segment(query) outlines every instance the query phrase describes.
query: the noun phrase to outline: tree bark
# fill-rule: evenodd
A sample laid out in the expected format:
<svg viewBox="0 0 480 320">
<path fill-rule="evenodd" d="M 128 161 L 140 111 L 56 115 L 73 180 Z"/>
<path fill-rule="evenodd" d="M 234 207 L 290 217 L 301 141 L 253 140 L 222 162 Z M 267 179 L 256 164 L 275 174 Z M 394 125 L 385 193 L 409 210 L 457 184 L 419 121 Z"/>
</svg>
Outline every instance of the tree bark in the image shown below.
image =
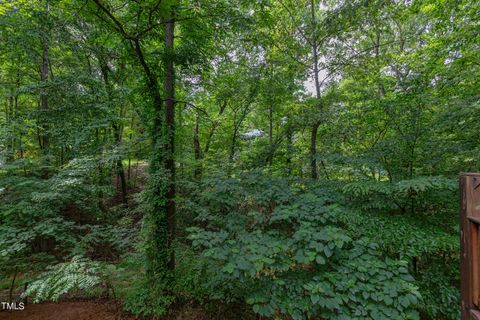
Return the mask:
<svg viewBox="0 0 480 320">
<path fill-rule="evenodd" d="M 122 203 L 128 204 L 127 195 L 127 186 L 125 174 L 123 164 L 122 158 L 118 157 L 115 161 L 115 171 L 120 181 Z M 108 103 L 111 104 L 113 99 L 113 90 L 112 86 L 110 82 L 109 73 L 109 69 L 107 63 L 103 57 L 99 57 L 100 63 L 100 68 L 103 78 L 107 94 Z M 121 126 L 115 121 L 117 120 L 112 120 L 112 125 L 114 141 L 115 146 L 118 147 L 121 143 L 122 137 L 121 130 Z"/>
<path fill-rule="evenodd" d="M 18 272 L 18 266 L 16 266 L 15 269 L 13 278 L 11 284 L 9 292 L 9 303 L 12 303 L 13 297 L 13 292 Z"/>
<path fill-rule="evenodd" d="M 165 168 L 169 177 L 166 201 L 167 206 L 166 211 L 167 212 L 168 236 L 167 246 L 170 252 L 170 258 L 168 264 L 168 268 L 172 271 L 175 267 L 175 256 L 173 248 L 173 242 L 175 238 L 175 196 L 176 192 L 175 187 L 175 163 L 174 159 L 175 145 L 175 112 L 174 108 L 175 104 L 175 89 L 174 85 L 175 79 L 174 60 L 172 56 L 174 49 L 174 38 L 175 22 L 173 18 L 165 23 L 165 45 L 167 53 L 167 58 L 165 62 L 166 71 L 165 78 L 166 105 L 165 113 L 167 136 L 167 156 L 165 160 Z"/>
<path fill-rule="evenodd" d="M 232 172 L 235 154 L 236 149 L 237 137 L 239 128 L 241 124 L 242 120 L 237 120 L 237 115 L 235 111 L 234 116 L 234 123 L 232 135 L 228 160 L 228 176 L 230 176 Z"/>
<path fill-rule="evenodd" d="M 10 97 L 7 97 L 5 101 L 5 114 L 7 126 L 10 128 L 13 128 L 12 123 L 14 117 L 13 106 L 13 93 L 11 93 Z M 11 132 L 10 135 L 7 140 L 6 149 L 6 160 L 5 158 L 6 163 L 10 163 L 15 160 L 14 159 L 15 149 L 13 135 Z"/>
<path fill-rule="evenodd" d="M 147 89 L 152 101 L 153 113 L 151 128 L 152 153 L 149 170 L 150 174 L 148 188 L 149 202 L 151 206 L 147 212 L 145 225 L 147 229 L 146 236 L 146 268 L 147 278 L 154 284 L 159 278 L 167 276 L 166 271 L 174 267 L 174 255 L 171 247 L 174 233 L 175 193 L 174 185 L 175 177 L 175 169 L 173 159 L 174 143 L 174 114 L 173 110 L 174 102 L 173 88 L 174 72 L 173 60 L 171 65 L 167 65 L 170 59 L 166 59 L 165 64 L 166 68 L 165 87 L 167 94 L 166 107 L 163 111 L 163 102 L 157 77 L 146 61 L 141 44 L 141 37 L 160 24 L 154 23 L 140 33 L 136 32 L 130 33 L 101 0 L 92 0 L 111 23 L 111 27 L 117 32 L 131 45 L 132 51 L 142 68 L 146 79 Z M 166 37 L 165 44 L 173 49 L 174 20 L 165 24 Z M 158 10 L 158 1 L 151 12 Z M 166 175 L 168 182 L 164 179 Z"/>
<path fill-rule="evenodd" d="M 286 133 L 287 139 L 286 163 L 287 175 L 291 177 L 292 171 L 292 163 L 293 143 L 293 132 L 292 128 L 289 123 L 288 126 Z"/>
<path fill-rule="evenodd" d="M 129 151 L 128 164 L 128 171 L 127 169 L 128 174 L 127 178 L 129 182 L 131 179 L 131 161 L 132 156 L 130 152 Z M 130 130 L 133 131 L 134 125 L 134 116 L 132 113 L 132 116 L 130 126 Z M 131 132 L 129 136 L 129 140 L 131 143 L 132 139 L 133 133 Z M 138 158 L 137 161 L 138 163 Z"/>
<path fill-rule="evenodd" d="M 40 111 L 41 117 L 40 132 L 39 141 L 42 152 L 44 158 L 42 172 L 42 178 L 47 179 L 49 175 L 48 169 L 49 165 L 48 154 L 49 156 L 49 143 L 48 126 L 46 113 L 47 113 L 49 108 L 48 103 L 48 95 L 45 86 L 49 79 L 49 52 L 48 33 L 46 29 L 43 32 L 41 41 L 42 45 L 42 63 L 40 67 L 40 79 L 44 87 L 42 88 L 40 96 Z M 45 11 L 47 18 L 49 11 L 49 0 L 46 0 L 45 5 Z"/>
<path fill-rule="evenodd" d="M 273 161 L 274 152 L 273 137 L 273 106 L 271 102 L 269 105 L 269 147 L 268 162 L 271 168 Z"/>
<path fill-rule="evenodd" d="M 122 203 L 127 204 L 128 204 L 127 193 L 127 186 L 124 168 L 123 166 L 123 162 L 121 157 L 119 157 L 116 161 L 116 172 L 120 180 L 121 192 Z M 121 144 L 121 129 L 119 125 L 117 123 L 113 122 L 112 126 L 113 130 L 115 145 L 118 146 Z"/>
<path fill-rule="evenodd" d="M 318 120 L 316 123 L 314 123 L 311 129 L 311 142 L 310 146 L 311 164 L 311 178 L 314 179 L 318 179 L 318 172 L 317 161 L 316 157 L 317 153 L 316 147 L 317 143 L 317 138 L 318 130 L 320 123 Z"/>
<path fill-rule="evenodd" d="M 201 150 L 201 149 L 199 137 L 199 116 L 197 112 L 195 123 L 195 126 L 193 132 L 194 155 L 195 159 L 195 163 L 194 176 L 197 180 L 201 178 L 202 170 L 201 157 L 202 159 Z"/>
<path fill-rule="evenodd" d="M 234 130 L 232 136 L 230 147 L 229 156 L 229 175 L 231 171 L 233 165 L 236 147 L 237 132 L 237 128 L 235 125 Z"/>
<path fill-rule="evenodd" d="M 314 31 L 311 43 L 312 43 L 312 50 L 314 69 L 314 78 L 316 95 L 318 106 L 318 110 L 320 114 L 322 111 L 322 106 L 320 101 L 321 95 L 319 78 L 318 59 L 318 45 L 316 40 L 315 31 L 316 27 L 315 18 L 315 1 L 311 0 L 310 4 L 311 10 L 311 15 L 312 23 Z M 311 133 L 310 156 L 311 174 L 311 178 L 315 180 L 318 179 L 317 152 L 317 139 L 318 129 L 321 122 L 318 120 L 312 124 Z"/>
</svg>

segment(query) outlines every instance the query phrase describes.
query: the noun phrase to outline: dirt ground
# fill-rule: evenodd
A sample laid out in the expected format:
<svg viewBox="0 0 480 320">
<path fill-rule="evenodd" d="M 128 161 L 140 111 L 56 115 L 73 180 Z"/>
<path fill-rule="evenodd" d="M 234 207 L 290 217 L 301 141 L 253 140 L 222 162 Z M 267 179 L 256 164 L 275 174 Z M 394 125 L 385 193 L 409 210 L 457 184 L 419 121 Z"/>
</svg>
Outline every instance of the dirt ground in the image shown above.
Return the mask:
<svg viewBox="0 0 480 320">
<path fill-rule="evenodd" d="M 126 319 L 125 317 L 121 317 L 117 309 L 117 305 L 110 302 L 60 302 L 58 303 L 53 303 L 31 304 L 26 305 L 24 310 L 12 311 L 0 311 L 0 320 L 109 320 Z"/>
<path fill-rule="evenodd" d="M 0 320 L 136 320 L 139 318 L 132 316 L 128 316 L 121 312 L 121 303 L 113 300 L 99 300 L 91 301 L 63 301 L 55 303 L 49 302 L 38 304 L 30 304 L 26 305 L 24 310 L 12 311 L 0 311 Z M 171 314 L 161 318 L 161 320 L 206 320 L 210 319 L 201 308 L 186 304 Z M 231 317 L 221 317 L 221 319 L 227 319 Z"/>
</svg>

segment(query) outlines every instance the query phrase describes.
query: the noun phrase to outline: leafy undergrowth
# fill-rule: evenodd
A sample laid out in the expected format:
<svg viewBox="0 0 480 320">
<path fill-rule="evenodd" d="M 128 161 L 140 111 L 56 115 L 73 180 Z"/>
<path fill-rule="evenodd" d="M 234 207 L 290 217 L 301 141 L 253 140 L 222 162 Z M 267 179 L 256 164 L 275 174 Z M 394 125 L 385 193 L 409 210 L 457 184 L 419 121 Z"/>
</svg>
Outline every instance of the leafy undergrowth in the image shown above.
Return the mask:
<svg viewBox="0 0 480 320">
<path fill-rule="evenodd" d="M 204 283 L 209 299 L 220 301 L 245 301 L 256 314 L 269 317 L 286 316 L 296 319 L 320 318 L 326 319 L 420 319 L 420 314 L 437 319 L 458 319 L 458 276 L 455 266 L 458 262 L 458 247 L 456 223 L 445 224 L 445 216 L 429 217 L 423 214 L 392 214 L 355 207 L 357 202 L 338 192 L 338 184 L 307 185 L 298 180 L 267 177 L 261 174 L 250 173 L 235 179 L 207 181 L 198 192 L 195 203 L 187 205 L 196 221 L 189 230 L 189 238 L 201 256 L 206 275 Z M 431 281 L 432 271 L 438 277 L 437 281 Z M 416 188 L 415 181 L 410 181 L 410 188 Z M 419 188 L 417 202 L 422 195 Z M 451 184 L 445 183 L 445 188 L 451 188 Z M 446 190 L 437 186 L 440 193 Z M 418 184 L 427 184 L 422 180 Z"/>
<path fill-rule="evenodd" d="M 191 227 L 189 233 L 194 246 L 200 250 L 208 271 L 210 298 L 225 301 L 245 300 L 258 315 L 270 317 L 287 316 L 297 319 L 318 318 L 329 319 L 419 319 L 417 308 L 421 298 L 406 261 L 382 256 L 377 244 L 364 237 L 351 235 L 340 223 L 340 217 L 345 213 L 340 206 L 331 204 L 328 193 L 319 195 L 303 191 L 301 186 L 290 188 L 287 181 L 274 181 L 270 187 L 262 188 L 261 176 L 255 176 L 256 183 L 251 185 L 251 177 L 212 184 L 203 197 L 209 208 L 220 208 L 199 215 L 198 219 L 205 227 Z M 236 210 L 222 211 L 223 207 L 230 202 Z"/>
<path fill-rule="evenodd" d="M 365 200 L 365 193 L 383 189 L 369 187 L 352 197 L 351 186 L 339 191 L 338 183 L 306 184 L 300 179 L 275 178 L 258 173 L 248 173 L 234 179 L 206 179 L 200 184 L 181 184 L 179 202 L 178 218 L 189 228 L 179 230 L 176 246 L 176 269 L 167 286 L 157 287 L 145 281 L 145 265 L 140 228 L 134 218 L 141 207 L 127 211 L 113 207 L 109 210 L 119 217 L 118 221 L 90 226 L 73 248 L 71 257 L 57 264 L 45 262 L 36 266 L 34 272 L 20 274 L 16 283 L 18 287 L 28 282 L 27 294 L 32 301 L 53 301 L 65 299 L 114 299 L 122 305 L 123 312 L 148 318 L 158 314 L 171 319 L 189 315 L 194 319 L 255 319 L 259 317 L 277 319 L 419 319 L 424 316 L 436 319 L 457 319 L 459 308 L 452 308 L 458 301 L 458 276 L 454 267 L 458 262 L 458 247 L 455 224 L 448 223 L 448 210 L 435 216 L 402 214 L 397 211 L 373 210 Z M 112 255 L 94 249 L 100 246 L 118 252 L 116 260 L 104 259 Z M 422 192 L 418 188 L 417 203 L 421 203 Z M 395 206 L 400 197 L 386 205 Z M 8 278 L 3 285 L 7 288 L 10 282 Z M 376 201 L 374 196 L 367 201 Z"/>
</svg>

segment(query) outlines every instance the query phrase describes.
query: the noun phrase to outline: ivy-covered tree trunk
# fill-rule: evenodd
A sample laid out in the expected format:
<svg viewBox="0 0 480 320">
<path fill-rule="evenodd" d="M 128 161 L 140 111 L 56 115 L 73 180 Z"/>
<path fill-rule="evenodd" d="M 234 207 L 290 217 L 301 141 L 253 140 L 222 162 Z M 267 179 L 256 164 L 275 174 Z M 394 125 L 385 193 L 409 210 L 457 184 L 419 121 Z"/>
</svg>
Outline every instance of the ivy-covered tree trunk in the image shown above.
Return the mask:
<svg viewBox="0 0 480 320">
<path fill-rule="evenodd" d="M 165 148 L 166 144 L 163 101 L 159 92 L 160 88 L 157 79 L 145 61 L 139 41 L 136 41 L 134 46 L 139 60 L 144 70 L 147 80 L 148 92 L 152 101 L 153 111 L 153 118 L 151 124 L 151 131 L 150 135 L 152 144 L 147 197 L 146 199 L 148 207 L 145 218 L 144 226 L 146 234 L 146 266 L 147 278 L 154 283 L 160 279 L 164 278 L 168 269 L 170 259 L 167 214 L 167 204 L 168 180 L 165 165 L 166 152 Z"/>
<path fill-rule="evenodd" d="M 175 194 L 174 183 L 175 171 L 173 159 L 174 126 L 173 107 L 174 103 L 173 88 L 173 61 L 171 67 L 171 77 L 166 76 L 165 83 L 171 84 L 171 90 L 167 90 L 167 106 L 165 110 L 157 76 L 147 61 L 141 41 L 143 35 L 155 29 L 158 24 L 150 20 L 148 27 L 141 32 L 128 32 L 121 20 L 117 18 L 111 10 L 110 6 L 99 0 L 93 0 L 99 10 L 103 12 L 115 31 L 119 33 L 130 46 L 132 53 L 141 66 L 146 82 L 147 95 L 150 99 L 152 115 L 150 119 L 151 156 L 149 172 L 150 172 L 145 199 L 147 206 L 144 222 L 146 266 L 146 273 L 147 279 L 151 285 L 161 284 L 161 280 L 168 276 L 168 270 L 173 268 L 174 264 L 172 246 L 174 231 Z M 171 46 L 173 50 L 173 21 L 166 24 L 167 28 L 171 28 Z M 151 13 L 159 9 L 158 4 L 151 8 Z M 166 28 L 166 46 L 169 38 Z M 169 68 L 166 64 L 166 73 L 168 74 Z"/>
</svg>

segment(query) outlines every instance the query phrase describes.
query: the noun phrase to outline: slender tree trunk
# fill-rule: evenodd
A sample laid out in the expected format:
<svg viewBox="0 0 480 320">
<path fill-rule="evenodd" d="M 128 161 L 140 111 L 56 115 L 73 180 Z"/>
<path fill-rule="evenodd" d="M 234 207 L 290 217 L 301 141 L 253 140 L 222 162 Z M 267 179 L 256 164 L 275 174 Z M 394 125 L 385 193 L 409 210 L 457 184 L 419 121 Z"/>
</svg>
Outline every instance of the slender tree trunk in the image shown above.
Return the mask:
<svg viewBox="0 0 480 320">
<path fill-rule="evenodd" d="M 375 59 L 378 60 L 380 55 L 380 36 L 381 36 L 380 32 L 377 32 L 376 37 L 376 38 L 374 41 L 374 47 L 375 47 L 374 51 L 375 55 Z M 385 95 L 385 89 L 383 84 L 380 80 L 378 83 L 378 88 L 380 97 L 384 97 Z"/>
<path fill-rule="evenodd" d="M 128 159 L 127 172 L 127 180 L 130 181 L 131 177 L 131 158 L 130 155 Z"/>
<path fill-rule="evenodd" d="M 131 154 L 129 151 L 128 166 L 128 171 L 127 169 L 128 175 L 128 180 L 130 183 L 131 177 Z M 132 114 L 131 122 L 130 127 L 131 132 L 133 131 L 134 121 L 134 115 Z M 130 132 L 129 139 L 129 140 L 131 144 L 133 134 L 131 133 Z M 138 162 L 138 159 L 137 160 Z"/>
<path fill-rule="evenodd" d="M 196 116 L 195 126 L 193 132 L 193 139 L 194 149 L 195 163 L 194 176 L 196 180 L 200 179 L 202 174 L 201 153 L 201 149 L 199 137 L 199 117 L 198 112 Z"/>
<path fill-rule="evenodd" d="M 239 124 L 237 124 L 236 113 L 234 113 L 234 124 L 232 136 L 230 146 L 230 148 L 228 160 L 228 175 L 229 177 L 233 168 L 234 158 L 236 149 L 237 135 Z"/>
<path fill-rule="evenodd" d="M 318 177 L 317 154 L 317 139 L 318 129 L 320 125 L 320 121 L 316 121 L 312 124 L 311 131 L 310 158 L 311 172 L 311 178 L 316 180 Z M 318 46 L 315 33 L 314 32 L 312 39 L 312 50 L 314 69 L 314 78 L 316 95 L 318 106 L 318 112 L 321 113 L 322 111 L 322 106 L 320 100 L 321 96 L 320 87 L 319 77 L 318 60 Z M 311 0 L 310 4 L 311 8 L 311 13 L 312 23 L 315 31 L 316 27 L 315 18 L 316 20 L 315 11 L 315 1 Z"/>
<path fill-rule="evenodd" d="M 127 195 L 127 187 L 125 174 L 123 164 L 121 157 L 119 157 L 116 161 L 116 172 L 118 176 L 120 181 L 121 191 L 122 203 L 127 204 L 128 204 Z M 117 125 L 119 124 L 113 123 L 113 127 L 114 137 L 115 143 L 117 146 L 121 144 L 121 131 L 120 126 Z"/>
<path fill-rule="evenodd" d="M 316 157 L 317 153 L 316 147 L 317 143 L 317 138 L 318 130 L 320 123 L 318 120 L 312 127 L 311 130 L 311 142 L 310 146 L 311 164 L 311 178 L 314 179 L 318 179 L 318 172 L 317 161 Z"/>
<path fill-rule="evenodd" d="M 233 165 L 235 153 L 236 147 L 236 137 L 237 139 L 236 129 L 234 129 L 234 130 L 230 146 L 229 159 L 229 166 L 232 167 Z"/>
<path fill-rule="evenodd" d="M 5 105 L 5 109 L 7 126 L 13 130 L 12 120 L 13 122 L 14 120 L 13 107 L 13 91 L 10 96 L 11 97 L 6 98 Z M 13 161 L 14 161 L 15 148 L 14 143 L 14 132 L 11 132 L 10 135 L 7 140 L 6 151 L 6 162 L 9 163 Z"/>
<path fill-rule="evenodd" d="M 286 134 L 287 136 L 287 143 L 286 160 L 287 174 L 289 177 L 292 173 L 292 164 L 293 144 L 293 135 L 291 127 L 289 127 Z"/>
<path fill-rule="evenodd" d="M 9 292 L 9 303 L 12 303 L 13 297 L 13 292 L 17 275 L 18 273 L 18 265 L 15 269 L 14 275 L 12 280 Z"/>
<path fill-rule="evenodd" d="M 121 195 L 122 203 L 126 204 L 128 203 L 127 196 L 127 190 L 126 179 L 123 164 L 122 158 L 118 157 L 115 161 L 115 170 L 116 174 L 119 179 L 121 190 Z M 103 57 L 99 57 L 100 63 L 100 69 L 102 73 L 103 78 L 107 95 L 108 102 L 111 108 L 115 108 L 112 103 L 113 99 L 113 90 L 111 82 L 110 84 L 109 72 L 109 68 L 107 64 Z M 114 119 L 112 122 L 112 128 L 115 146 L 118 147 L 121 143 L 122 136 L 121 131 L 121 126 Z"/>
<path fill-rule="evenodd" d="M 167 156 L 165 160 L 165 168 L 169 177 L 166 202 L 167 206 L 167 211 L 168 237 L 167 246 L 170 252 L 170 258 L 168 262 L 168 268 L 172 271 L 175 267 L 175 257 L 173 243 L 175 236 L 175 196 L 176 192 L 175 187 L 175 163 L 174 159 L 175 145 L 175 112 L 174 108 L 175 104 L 175 86 L 174 88 L 175 79 L 174 60 L 172 56 L 174 49 L 174 37 L 175 23 L 172 17 L 165 25 L 165 43 L 166 49 L 169 55 L 167 55 L 165 81 L 166 103 L 165 114 L 167 134 Z"/>
<path fill-rule="evenodd" d="M 273 142 L 273 106 L 270 102 L 269 107 L 269 153 L 268 162 L 270 166 L 272 166 L 273 160 L 274 147 Z"/>
<path fill-rule="evenodd" d="M 138 177 L 138 172 L 139 162 L 137 161 L 135 165 L 135 176 L 133 184 L 133 188 L 137 187 L 136 186 L 136 184 Z"/>
<path fill-rule="evenodd" d="M 9 100 L 7 96 L 5 99 L 5 109 L 6 125 L 9 129 L 11 126 L 11 118 L 10 113 Z M 6 148 L 6 155 L 5 162 L 7 163 L 11 162 L 10 154 L 11 146 L 10 140 L 8 138 Z"/>
<path fill-rule="evenodd" d="M 18 133 L 16 129 L 15 131 L 15 127 L 16 126 L 12 127 L 11 145 L 12 143 L 13 160 L 15 157 L 18 149 L 21 153 L 22 154 L 20 158 L 23 158 L 23 153 L 21 149 L 22 141 L 22 128 Z M 10 100 L 11 98 L 11 111 L 12 117 L 15 122 L 17 118 L 18 106 L 18 91 L 20 87 L 19 73 L 17 71 L 16 84 L 16 88 L 14 92 L 13 91 Z"/>
<path fill-rule="evenodd" d="M 40 99 L 41 122 L 40 137 L 39 135 L 40 146 L 44 159 L 42 173 L 42 178 L 46 179 L 49 175 L 48 169 L 49 165 L 48 154 L 49 156 L 49 140 L 47 118 L 46 114 L 49 108 L 48 103 L 48 96 L 46 92 L 46 88 L 44 87 L 41 92 Z M 45 86 L 49 79 L 49 47 L 47 31 L 45 29 L 42 36 L 42 63 L 40 67 L 40 79 L 43 85 Z M 48 17 L 49 10 L 49 0 L 47 0 L 45 4 L 45 10 Z"/>
</svg>

